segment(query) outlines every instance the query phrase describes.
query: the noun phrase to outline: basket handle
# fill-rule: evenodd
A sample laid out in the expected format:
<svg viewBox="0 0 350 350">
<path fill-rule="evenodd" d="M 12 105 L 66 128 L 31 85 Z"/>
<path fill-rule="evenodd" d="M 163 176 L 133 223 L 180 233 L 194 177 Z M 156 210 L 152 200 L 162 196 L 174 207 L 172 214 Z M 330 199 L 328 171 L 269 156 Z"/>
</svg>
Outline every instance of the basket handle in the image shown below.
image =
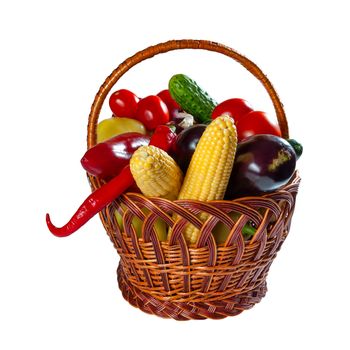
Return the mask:
<svg viewBox="0 0 350 350">
<path fill-rule="evenodd" d="M 100 88 L 91 107 L 88 124 L 88 135 L 87 139 L 88 149 L 96 144 L 96 130 L 98 118 L 104 101 L 109 92 L 118 80 L 131 68 L 137 64 L 156 55 L 170 51 L 181 49 L 199 49 L 213 51 L 228 56 L 235 60 L 243 66 L 260 81 L 269 95 L 274 107 L 282 135 L 286 140 L 289 136 L 288 125 L 283 106 L 277 93 L 268 79 L 258 66 L 247 58 L 237 52 L 233 49 L 219 43 L 203 40 L 172 40 L 152 46 L 138 52 L 121 63 L 106 79 Z"/>
</svg>

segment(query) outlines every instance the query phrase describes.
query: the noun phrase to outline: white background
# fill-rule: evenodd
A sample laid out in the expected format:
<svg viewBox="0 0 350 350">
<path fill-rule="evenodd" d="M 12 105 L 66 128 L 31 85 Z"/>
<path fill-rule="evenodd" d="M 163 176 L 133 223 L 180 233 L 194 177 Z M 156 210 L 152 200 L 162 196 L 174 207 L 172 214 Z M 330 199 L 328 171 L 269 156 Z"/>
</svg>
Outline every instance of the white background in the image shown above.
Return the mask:
<svg viewBox="0 0 350 350">
<path fill-rule="evenodd" d="M 350 29 L 346 1 L 232 1 L 194 2 L 179 0 L 172 2 L 138 1 L 1 1 L 0 14 L 1 51 L 0 58 L 0 116 L 1 211 L 0 232 L 0 349 L 101 349 L 136 348 L 149 349 L 296 349 L 349 349 L 349 233 L 349 63 L 350 59 L 348 33 Z M 284 104 L 289 119 L 291 136 L 304 143 L 305 152 L 298 164 L 302 180 L 291 232 L 268 275 L 268 293 L 261 303 L 239 316 L 218 321 L 175 322 L 144 314 L 124 301 L 117 287 L 116 270 L 118 257 L 97 216 L 73 236 L 63 239 L 54 238 L 46 229 L 44 217 L 47 210 L 57 225 L 63 225 L 89 193 L 89 187 L 79 161 L 85 150 L 87 117 L 95 94 L 104 80 L 118 64 L 134 53 L 150 45 L 176 38 L 206 39 L 221 42 L 236 49 L 257 63 L 272 81 Z M 174 73 L 183 72 L 191 75 L 219 101 L 231 97 L 245 97 L 255 108 L 273 113 L 271 104 L 261 85 L 238 64 L 215 54 L 183 51 L 164 55 L 142 63 L 120 80 L 118 87 L 129 88 L 141 96 L 153 94 L 166 87 L 168 79 Z M 104 109 L 100 117 L 109 117 L 108 109 Z"/>
</svg>

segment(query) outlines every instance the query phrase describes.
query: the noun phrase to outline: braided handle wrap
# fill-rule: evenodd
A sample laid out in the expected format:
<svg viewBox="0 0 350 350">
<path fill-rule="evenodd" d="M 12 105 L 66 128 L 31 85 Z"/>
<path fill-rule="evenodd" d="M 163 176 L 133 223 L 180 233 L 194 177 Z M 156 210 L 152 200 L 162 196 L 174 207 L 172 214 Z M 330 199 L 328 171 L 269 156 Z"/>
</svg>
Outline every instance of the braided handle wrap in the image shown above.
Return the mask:
<svg viewBox="0 0 350 350">
<path fill-rule="evenodd" d="M 121 63 L 106 79 L 100 88 L 91 107 L 88 124 L 88 133 L 87 144 L 89 149 L 96 144 L 96 130 L 98 118 L 104 101 L 109 92 L 119 79 L 131 68 L 137 64 L 156 55 L 179 49 L 198 49 L 212 51 L 228 56 L 238 62 L 259 80 L 266 90 L 270 97 L 274 107 L 279 125 L 281 129 L 282 135 L 286 140 L 289 136 L 288 125 L 283 106 L 277 93 L 271 83 L 258 66 L 247 58 L 231 48 L 219 43 L 203 40 L 191 40 L 186 39 L 182 40 L 172 40 L 152 46 L 138 52 Z"/>
</svg>

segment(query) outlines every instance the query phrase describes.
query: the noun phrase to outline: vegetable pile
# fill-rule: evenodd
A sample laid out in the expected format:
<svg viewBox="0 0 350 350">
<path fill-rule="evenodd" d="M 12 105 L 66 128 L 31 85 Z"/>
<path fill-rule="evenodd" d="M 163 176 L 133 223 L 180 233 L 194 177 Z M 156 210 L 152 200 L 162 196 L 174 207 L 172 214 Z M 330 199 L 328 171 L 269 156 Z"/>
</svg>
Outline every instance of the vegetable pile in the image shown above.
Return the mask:
<svg viewBox="0 0 350 350">
<path fill-rule="evenodd" d="M 232 98 L 218 103 L 191 78 L 183 74 L 177 74 L 170 78 L 168 88 L 155 95 L 140 98 L 131 91 L 124 89 L 113 92 L 108 100 L 112 116 L 99 122 L 97 126 L 97 144 L 86 152 L 81 159 L 81 164 L 87 173 L 103 180 L 104 184 L 87 198 L 66 225 L 60 228 L 53 226 L 48 213 L 46 219 L 48 227 L 53 234 L 60 237 L 68 236 L 77 230 L 92 217 L 125 192 L 140 192 L 147 197 L 158 197 L 170 200 L 182 199 L 205 201 L 216 200 L 231 200 L 246 196 L 257 196 L 277 190 L 287 184 L 295 170 L 297 160 L 302 153 L 302 145 L 295 140 L 286 140 L 282 138 L 279 126 L 271 121 L 266 113 L 255 110 L 244 99 Z M 229 233 L 225 225 L 218 223 L 212 232 L 218 244 L 224 243 Z M 157 220 L 155 224 L 155 230 L 160 241 L 166 241 L 171 231 L 163 221 Z M 184 230 L 184 236 L 188 244 L 196 243 L 200 231 L 189 223 Z M 247 240 L 251 239 L 256 231 L 253 222 L 248 222 L 242 229 L 242 235 Z M 131 222 L 138 237 L 141 237 L 142 223 L 136 216 Z M 123 231 L 123 219 L 117 210 L 115 214 L 119 226 Z M 239 213 L 232 212 L 228 214 L 235 222 L 241 217 Z M 206 220 L 209 214 L 202 214 L 197 217 L 202 221 Z M 149 209 L 142 209 L 146 216 L 150 214 Z"/>
</svg>

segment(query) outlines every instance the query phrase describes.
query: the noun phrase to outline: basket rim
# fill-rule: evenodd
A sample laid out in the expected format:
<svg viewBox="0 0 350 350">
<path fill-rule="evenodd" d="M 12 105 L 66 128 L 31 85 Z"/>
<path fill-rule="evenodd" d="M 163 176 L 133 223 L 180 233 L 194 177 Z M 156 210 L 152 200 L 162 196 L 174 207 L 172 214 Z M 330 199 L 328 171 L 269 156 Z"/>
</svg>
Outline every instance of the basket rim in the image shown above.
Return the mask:
<svg viewBox="0 0 350 350">
<path fill-rule="evenodd" d="M 252 202 L 256 201 L 257 206 L 262 201 L 268 201 L 270 204 L 270 209 L 273 210 L 275 199 L 284 200 L 295 202 L 295 198 L 291 198 L 292 193 L 297 194 L 301 179 L 298 169 L 295 171 L 289 182 L 281 188 L 272 192 L 258 196 L 250 196 L 242 197 L 231 200 L 224 200 L 205 201 L 207 202 L 196 200 L 172 200 L 174 201 L 156 197 L 149 197 L 145 196 L 141 193 L 127 192 L 111 203 L 110 207 L 114 210 L 119 206 L 119 202 L 126 199 L 132 201 L 133 205 L 137 205 L 136 201 L 139 199 L 144 200 L 152 205 L 159 203 L 175 203 L 182 202 L 203 204 L 207 205 L 220 203 L 222 205 L 236 203 L 240 204 L 248 202 Z M 144 234 L 142 237 L 136 239 L 141 243 L 147 244 L 151 242 L 154 244 L 154 236 L 149 235 L 145 238 Z M 159 246 L 170 246 L 181 245 L 181 241 L 174 241 L 170 242 L 169 238 L 168 240 L 158 242 Z M 196 244 L 189 244 L 182 241 L 183 249 L 185 245 L 189 249 L 201 249 L 206 243 L 202 241 L 200 245 Z M 106 222 L 106 218 L 100 212 L 100 217 L 104 226 L 105 226 L 107 232 L 116 247 L 116 242 L 107 231 L 112 227 Z M 233 239 L 232 242 L 228 242 L 216 244 L 217 249 L 225 248 L 231 244 L 235 244 Z M 251 240 L 247 241 L 250 245 L 261 239 L 260 235 L 254 236 Z M 156 210 L 154 215 L 158 215 Z M 109 215 L 109 220 L 111 219 L 111 215 Z M 96 180 L 98 178 L 92 177 Z"/>
</svg>

